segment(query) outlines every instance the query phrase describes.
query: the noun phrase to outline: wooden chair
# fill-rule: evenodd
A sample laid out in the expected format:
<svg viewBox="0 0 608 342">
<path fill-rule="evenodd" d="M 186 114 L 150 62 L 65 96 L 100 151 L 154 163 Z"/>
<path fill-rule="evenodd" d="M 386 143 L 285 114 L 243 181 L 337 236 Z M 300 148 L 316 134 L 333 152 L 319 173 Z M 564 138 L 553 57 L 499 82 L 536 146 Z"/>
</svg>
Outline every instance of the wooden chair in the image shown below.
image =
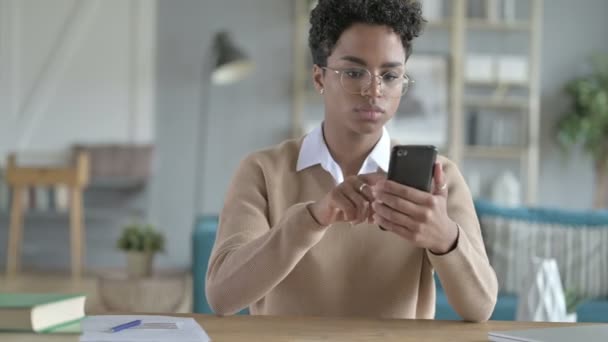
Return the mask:
<svg viewBox="0 0 608 342">
<path fill-rule="evenodd" d="M 11 188 L 13 194 L 12 198 L 10 223 L 8 241 L 6 276 L 11 277 L 19 273 L 23 231 L 24 199 L 24 193 L 29 187 L 63 185 L 68 187 L 70 195 L 69 216 L 70 220 L 71 272 L 73 278 L 81 278 L 83 267 L 85 232 L 83 217 L 83 192 L 89 181 L 89 156 L 85 151 L 77 152 L 70 166 L 62 167 L 21 167 L 17 165 L 16 156 L 12 153 L 8 159 L 6 174 L 6 181 Z"/>
</svg>

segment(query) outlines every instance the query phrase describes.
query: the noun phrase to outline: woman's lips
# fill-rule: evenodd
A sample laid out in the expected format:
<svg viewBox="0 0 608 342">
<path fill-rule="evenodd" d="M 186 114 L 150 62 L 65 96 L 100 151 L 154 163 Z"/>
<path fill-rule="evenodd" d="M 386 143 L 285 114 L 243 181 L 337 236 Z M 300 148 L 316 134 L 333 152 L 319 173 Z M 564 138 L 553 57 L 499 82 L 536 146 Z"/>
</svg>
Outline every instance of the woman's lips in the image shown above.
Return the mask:
<svg viewBox="0 0 608 342">
<path fill-rule="evenodd" d="M 375 121 L 379 120 L 382 115 L 382 113 L 377 111 L 359 111 L 359 112 L 361 119 L 368 121 Z"/>
<path fill-rule="evenodd" d="M 357 107 L 355 111 L 359 114 L 360 119 L 367 121 L 378 121 L 381 117 L 383 115 L 384 111 L 383 109 L 377 106 L 373 105 L 365 105 L 363 106 Z"/>
</svg>

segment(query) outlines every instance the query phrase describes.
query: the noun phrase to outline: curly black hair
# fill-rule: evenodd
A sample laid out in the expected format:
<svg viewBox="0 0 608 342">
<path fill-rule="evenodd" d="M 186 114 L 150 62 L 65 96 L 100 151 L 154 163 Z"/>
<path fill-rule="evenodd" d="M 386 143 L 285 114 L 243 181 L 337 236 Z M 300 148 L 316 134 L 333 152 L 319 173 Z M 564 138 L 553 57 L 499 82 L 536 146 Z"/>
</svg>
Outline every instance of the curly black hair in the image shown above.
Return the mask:
<svg viewBox="0 0 608 342">
<path fill-rule="evenodd" d="M 354 24 L 359 23 L 388 26 L 400 36 L 406 53 L 406 58 L 410 57 L 412 50 L 412 40 L 421 34 L 425 21 L 422 16 L 421 4 L 417 1 L 411 0 L 319 0 L 317 6 L 312 10 L 310 18 L 309 44 L 314 64 L 321 66 L 326 66 L 328 56 L 332 53 L 335 45 L 343 32 Z"/>
</svg>

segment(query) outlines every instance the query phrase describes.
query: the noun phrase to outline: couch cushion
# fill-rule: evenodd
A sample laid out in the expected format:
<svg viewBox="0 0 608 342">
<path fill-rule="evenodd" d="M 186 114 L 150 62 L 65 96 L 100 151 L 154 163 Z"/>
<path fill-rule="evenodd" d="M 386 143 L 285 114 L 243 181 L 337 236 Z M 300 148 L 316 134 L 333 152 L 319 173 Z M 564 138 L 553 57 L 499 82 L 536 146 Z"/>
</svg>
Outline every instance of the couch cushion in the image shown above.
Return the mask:
<svg viewBox="0 0 608 342">
<path fill-rule="evenodd" d="M 571 289 L 587 297 L 608 297 L 608 212 L 580 212 L 534 208 L 506 208 L 482 201 L 476 201 L 476 208 L 480 221 L 485 244 L 492 265 L 496 271 L 501 291 L 512 294 L 519 293 L 529 275 L 531 267 L 530 261 L 533 256 L 556 259 L 562 280 L 565 289 Z"/>
<path fill-rule="evenodd" d="M 578 322 L 597 322 L 608 323 L 608 298 L 601 300 L 594 300 L 585 302 L 580 305 L 577 309 L 577 318 Z"/>
</svg>

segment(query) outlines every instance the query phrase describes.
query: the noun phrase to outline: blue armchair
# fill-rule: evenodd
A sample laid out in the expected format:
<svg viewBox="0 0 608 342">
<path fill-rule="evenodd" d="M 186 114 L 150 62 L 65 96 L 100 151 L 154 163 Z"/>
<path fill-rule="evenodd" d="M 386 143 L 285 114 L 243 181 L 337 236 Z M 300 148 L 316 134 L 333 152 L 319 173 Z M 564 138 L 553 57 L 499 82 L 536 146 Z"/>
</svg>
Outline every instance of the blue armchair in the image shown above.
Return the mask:
<svg viewBox="0 0 608 342">
<path fill-rule="evenodd" d="M 192 264 L 193 286 L 193 311 L 196 313 L 213 313 L 205 296 L 205 279 L 209 260 L 215 239 L 215 235 L 218 222 L 217 216 L 201 216 L 195 223 L 192 238 L 192 250 L 193 260 Z"/>
<path fill-rule="evenodd" d="M 195 223 L 192 238 L 192 246 L 193 260 L 192 264 L 193 286 L 193 311 L 196 313 L 204 313 L 209 314 L 213 313 L 206 298 L 205 291 L 205 279 L 211 252 L 214 244 L 216 231 L 218 223 L 218 216 L 201 216 Z M 248 310 L 245 309 L 238 314 L 248 314 Z"/>
</svg>

